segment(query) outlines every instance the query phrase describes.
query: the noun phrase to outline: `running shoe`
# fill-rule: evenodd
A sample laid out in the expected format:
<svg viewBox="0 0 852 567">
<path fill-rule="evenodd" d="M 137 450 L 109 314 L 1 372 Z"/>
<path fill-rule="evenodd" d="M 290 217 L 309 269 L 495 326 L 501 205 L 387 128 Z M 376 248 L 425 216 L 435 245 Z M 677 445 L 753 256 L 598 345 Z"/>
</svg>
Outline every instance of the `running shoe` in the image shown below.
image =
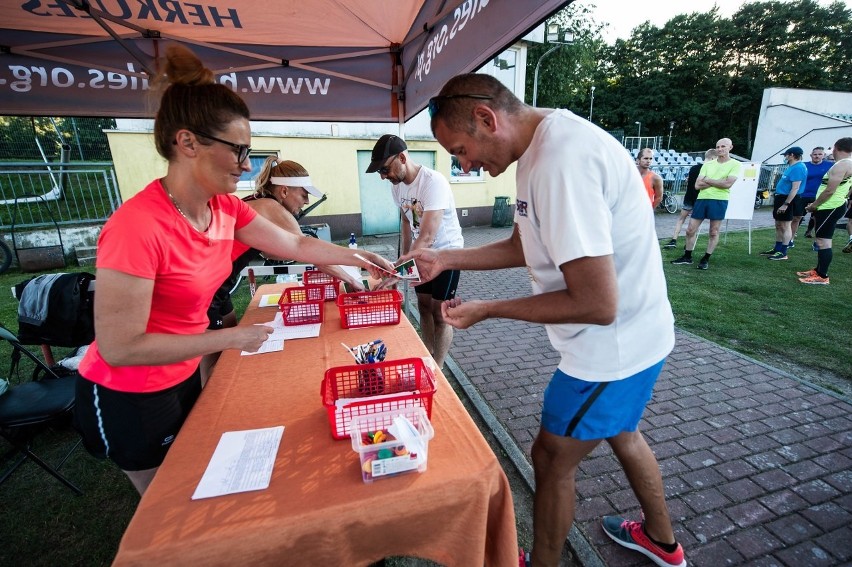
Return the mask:
<svg viewBox="0 0 852 567">
<path fill-rule="evenodd" d="M 810 277 L 818 274 L 815 269 L 813 269 L 806 271 L 796 272 L 797 277 Z"/>
<path fill-rule="evenodd" d="M 778 251 L 779 252 L 776 252 L 772 255 L 767 257 L 768 260 L 778 261 L 779 260 L 788 260 L 788 256 L 782 252 Z"/>
<path fill-rule="evenodd" d="M 848 242 L 844 247 L 842 250 L 843 253 L 852 253 L 852 238 L 850 238 Z"/>
<path fill-rule="evenodd" d="M 660 567 L 686 567 L 687 563 L 684 556 L 682 547 L 679 543 L 673 552 L 667 552 L 651 541 L 644 530 L 644 523 L 626 520 L 618 516 L 604 516 L 602 520 L 602 526 L 604 533 L 619 545 L 642 553 Z"/>
<path fill-rule="evenodd" d="M 812 245 L 812 249 L 814 252 L 818 252 L 819 250 L 818 244 L 815 240 Z"/>
<path fill-rule="evenodd" d="M 802 283 L 814 285 L 829 285 L 829 278 L 827 277 L 824 278 L 815 273 L 813 276 L 805 277 L 800 278 L 799 281 Z"/>
<path fill-rule="evenodd" d="M 687 258 L 685 255 L 675 260 L 671 261 L 671 264 L 680 265 L 689 265 L 693 264 L 693 259 L 691 258 Z"/>
<path fill-rule="evenodd" d="M 806 232 L 804 236 L 806 237 L 804 238 L 813 238 L 813 236 L 811 232 Z"/>
<path fill-rule="evenodd" d="M 701 260 L 703 261 L 700 261 L 697 267 L 697 269 L 702 270 L 707 270 L 709 267 L 709 262 L 705 260 Z"/>
<path fill-rule="evenodd" d="M 788 249 L 790 249 L 795 247 L 795 243 L 794 240 L 791 240 L 788 245 Z"/>
<path fill-rule="evenodd" d="M 675 248 L 677 245 L 677 241 L 676 239 L 672 239 L 663 245 L 663 248 Z"/>
<path fill-rule="evenodd" d="M 759 253 L 759 255 L 764 256 L 770 256 L 776 253 L 778 251 L 777 250 L 773 248 L 774 249 L 767 250 Z"/>
</svg>

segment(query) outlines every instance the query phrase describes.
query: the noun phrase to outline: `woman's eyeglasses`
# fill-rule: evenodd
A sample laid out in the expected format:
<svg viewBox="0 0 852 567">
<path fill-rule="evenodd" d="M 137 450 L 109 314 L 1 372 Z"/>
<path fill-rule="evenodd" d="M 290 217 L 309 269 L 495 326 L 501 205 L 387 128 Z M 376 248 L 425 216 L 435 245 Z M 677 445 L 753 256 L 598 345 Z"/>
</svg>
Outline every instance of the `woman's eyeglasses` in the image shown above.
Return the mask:
<svg viewBox="0 0 852 567">
<path fill-rule="evenodd" d="M 478 94 L 454 94 L 452 95 L 440 95 L 431 98 L 428 103 L 428 109 L 430 117 L 434 117 L 440 110 L 442 101 L 458 98 L 467 98 L 485 100 L 492 100 L 493 96 Z"/>
<path fill-rule="evenodd" d="M 399 154 L 396 154 L 385 166 L 378 168 L 377 172 L 382 175 L 386 175 L 389 173 L 391 164 L 399 157 Z"/>
<path fill-rule="evenodd" d="M 237 144 L 221 139 L 203 132 L 191 130 L 189 130 L 198 136 L 204 137 L 228 146 L 234 149 L 237 157 L 237 163 L 242 164 L 249 156 L 252 150 L 251 146 L 247 145 Z"/>
</svg>

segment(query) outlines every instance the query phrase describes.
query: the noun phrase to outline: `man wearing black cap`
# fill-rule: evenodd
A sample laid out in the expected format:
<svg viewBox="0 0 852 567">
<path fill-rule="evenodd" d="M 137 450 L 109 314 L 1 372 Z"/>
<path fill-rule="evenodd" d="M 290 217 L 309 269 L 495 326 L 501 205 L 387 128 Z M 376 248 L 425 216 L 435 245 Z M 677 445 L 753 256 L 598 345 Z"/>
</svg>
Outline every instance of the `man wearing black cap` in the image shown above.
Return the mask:
<svg viewBox="0 0 852 567">
<path fill-rule="evenodd" d="M 393 201 L 400 207 L 402 216 L 401 229 L 402 242 L 400 256 L 420 248 L 447 249 L 463 248 L 464 242 L 456 211 L 454 199 L 448 182 L 442 175 L 411 160 L 405 142 L 398 136 L 387 134 L 379 139 L 373 149 L 367 173 L 378 172 L 382 178 L 391 181 Z M 415 287 L 420 315 L 420 323 L 424 342 L 440 369 L 452 341 L 453 328 L 444 321 L 441 311 L 443 301 L 454 298 L 460 274 L 459 270 L 447 270 L 435 279 Z"/>
<path fill-rule="evenodd" d="M 792 222 L 794 213 L 798 208 L 798 193 L 808 175 L 807 167 L 802 162 L 803 150 L 799 147 L 790 147 L 783 154 L 789 166 L 784 172 L 776 187 L 773 208 L 773 216 L 775 220 L 776 240 L 774 248 L 760 253 L 760 255 L 767 256 L 770 261 L 788 260 L 787 251 L 792 238 Z"/>
</svg>

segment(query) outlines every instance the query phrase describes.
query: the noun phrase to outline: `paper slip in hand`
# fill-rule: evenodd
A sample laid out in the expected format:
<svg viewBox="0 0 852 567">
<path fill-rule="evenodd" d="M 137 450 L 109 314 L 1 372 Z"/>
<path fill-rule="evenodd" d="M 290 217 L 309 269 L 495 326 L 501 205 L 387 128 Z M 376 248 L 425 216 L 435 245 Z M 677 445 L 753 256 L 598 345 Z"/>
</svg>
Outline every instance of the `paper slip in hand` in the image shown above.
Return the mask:
<svg viewBox="0 0 852 567">
<path fill-rule="evenodd" d="M 410 259 L 400 264 L 395 266 L 395 270 L 400 278 L 405 280 L 420 281 L 419 271 L 417 267 L 414 259 Z"/>
<path fill-rule="evenodd" d="M 268 488 L 275 460 L 285 426 L 278 426 L 269 428 L 230 432 L 223 433 L 204 474 L 192 496 L 193 500 Z"/>
</svg>

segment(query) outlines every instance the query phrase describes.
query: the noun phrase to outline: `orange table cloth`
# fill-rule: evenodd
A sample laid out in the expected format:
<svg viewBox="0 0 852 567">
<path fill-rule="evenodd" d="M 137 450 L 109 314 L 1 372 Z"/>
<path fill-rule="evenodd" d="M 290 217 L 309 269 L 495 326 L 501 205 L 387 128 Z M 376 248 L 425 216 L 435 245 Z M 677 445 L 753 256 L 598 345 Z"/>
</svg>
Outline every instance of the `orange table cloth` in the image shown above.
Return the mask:
<svg viewBox="0 0 852 567">
<path fill-rule="evenodd" d="M 379 338 L 385 341 L 389 360 L 429 355 L 414 329 L 403 315 L 400 325 L 342 330 L 335 302 L 326 302 L 321 337 L 286 341 L 284 351 L 242 357 L 238 351 L 226 351 L 136 511 L 120 543 L 114 565 L 365 565 L 390 556 L 420 556 L 448 566 L 517 565 L 517 534 L 510 486 L 499 462 L 443 375 L 438 371 L 431 419 L 436 435 L 429 443 L 428 469 L 366 484 L 361 479 L 359 458 L 348 440 L 333 440 L 319 388 L 326 369 L 354 363 L 340 343 L 358 345 Z M 192 501 L 191 497 L 223 432 L 285 425 L 269 489 Z M 261 295 L 281 292 L 282 285 L 261 285 L 240 324 L 271 322 L 277 309 L 257 306 Z"/>
</svg>

